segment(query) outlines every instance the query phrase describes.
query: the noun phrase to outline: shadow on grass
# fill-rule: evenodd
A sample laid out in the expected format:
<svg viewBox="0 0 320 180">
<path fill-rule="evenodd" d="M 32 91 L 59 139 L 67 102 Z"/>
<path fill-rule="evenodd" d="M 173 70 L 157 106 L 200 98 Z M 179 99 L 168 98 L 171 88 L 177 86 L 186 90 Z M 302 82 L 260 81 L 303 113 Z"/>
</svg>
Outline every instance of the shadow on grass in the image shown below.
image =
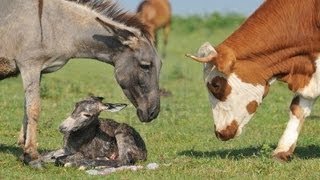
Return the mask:
<svg viewBox="0 0 320 180">
<path fill-rule="evenodd" d="M 22 149 L 18 146 L 16 145 L 12 145 L 0 144 L 0 152 L 3 153 L 12 154 L 17 157 L 18 157 L 23 154 L 23 153 Z"/>
<path fill-rule="evenodd" d="M 296 156 L 302 159 L 320 159 L 320 146 L 318 145 L 309 145 L 305 147 L 298 147 L 295 149 L 294 156 Z"/>
<path fill-rule="evenodd" d="M 12 145 L 0 144 L 0 153 L 4 153 L 11 154 L 17 157 L 18 158 L 23 154 L 23 150 L 17 145 L 12 144 L 14 145 Z M 41 154 L 53 151 L 54 150 L 48 149 L 38 149 L 40 154 Z"/>
<path fill-rule="evenodd" d="M 182 151 L 177 153 L 177 155 L 182 156 L 187 156 L 195 158 L 210 158 L 219 157 L 225 159 L 233 159 L 238 160 L 253 157 L 257 157 L 264 156 L 265 153 L 262 147 L 247 147 L 249 148 L 235 149 L 229 149 L 213 151 L 204 151 L 188 150 Z M 302 147 L 297 147 L 294 152 L 294 157 L 297 157 L 303 159 L 320 159 L 320 146 L 316 145 L 308 145 L 310 146 Z M 276 145 L 270 145 L 271 149 L 275 149 Z M 267 153 L 271 155 L 270 156 L 271 158 L 272 151 Z"/>
<path fill-rule="evenodd" d="M 319 120 L 320 118 L 320 116 L 318 115 L 312 115 L 307 118 L 309 120 Z"/>
<path fill-rule="evenodd" d="M 229 149 L 213 151 L 203 151 L 187 150 L 179 152 L 178 151 L 178 155 L 185 156 L 187 156 L 197 158 L 207 158 L 218 157 L 226 159 L 242 159 L 248 157 L 254 156 L 258 154 L 260 149 L 261 148 L 255 147 L 248 147 L 250 148 L 236 149 Z"/>
</svg>

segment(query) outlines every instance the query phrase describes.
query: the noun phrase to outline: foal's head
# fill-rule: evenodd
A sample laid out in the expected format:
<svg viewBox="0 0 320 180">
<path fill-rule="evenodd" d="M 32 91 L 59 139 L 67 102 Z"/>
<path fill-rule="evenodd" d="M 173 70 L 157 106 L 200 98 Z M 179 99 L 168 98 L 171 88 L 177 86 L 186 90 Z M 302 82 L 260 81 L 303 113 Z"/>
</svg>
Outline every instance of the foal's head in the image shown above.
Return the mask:
<svg viewBox="0 0 320 180">
<path fill-rule="evenodd" d="M 98 117 L 100 113 L 100 112 L 105 111 L 116 112 L 121 110 L 126 107 L 126 104 L 120 104 L 104 103 L 102 102 L 103 98 L 101 97 L 93 97 L 93 96 L 89 98 L 76 103 L 75 107 L 73 111 L 69 117 L 63 121 L 59 127 L 60 131 L 64 133 L 69 132 L 73 132 L 86 127 L 90 125 L 92 123 L 96 121 L 98 121 Z"/>
</svg>

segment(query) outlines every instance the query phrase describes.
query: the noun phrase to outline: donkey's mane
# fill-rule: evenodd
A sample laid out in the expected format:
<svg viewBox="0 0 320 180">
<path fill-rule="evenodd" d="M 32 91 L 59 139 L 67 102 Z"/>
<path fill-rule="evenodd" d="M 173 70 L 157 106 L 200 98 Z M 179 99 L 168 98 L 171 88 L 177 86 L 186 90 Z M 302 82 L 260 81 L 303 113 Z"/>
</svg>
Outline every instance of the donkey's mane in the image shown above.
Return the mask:
<svg viewBox="0 0 320 180">
<path fill-rule="evenodd" d="M 143 34 L 150 40 L 151 36 L 148 30 L 148 27 L 140 21 L 136 14 L 130 13 L 127 11 L 125 11 L 119 7 L 117 3 L 112 1 L 113 0 L 65 0 L 68 1 L 75 2 L 79 4 L 84 5 L 101 14 L 115 21 L 127 25 L 125 26 L 136 28 L 140 30 L 142 34 Z"/>
</svg>

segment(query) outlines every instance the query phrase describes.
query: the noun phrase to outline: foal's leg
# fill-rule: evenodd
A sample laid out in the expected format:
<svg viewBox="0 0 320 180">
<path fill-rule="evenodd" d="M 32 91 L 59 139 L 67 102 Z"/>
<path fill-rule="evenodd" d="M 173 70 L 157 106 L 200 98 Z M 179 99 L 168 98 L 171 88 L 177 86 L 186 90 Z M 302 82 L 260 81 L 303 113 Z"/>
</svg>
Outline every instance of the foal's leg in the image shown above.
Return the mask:
<svg viewBox="0 0 320 180">
<path fill-rule="evenodd" d="M 273 154 L 274 157 L 280 160 L 285 161 L 289 160 L 295 148 L 299 133 L 306 117 L 310 115 L 311 111 L 314 101 L 314 99 L 308 99 L 304 98 L 301 96 L 296 96 L 292 101 L 290 107 L 290 119 L 284 132 L 278 144 L 278 145 Z"/>
<path fill-rule="evenodd" d="M 23 161 L 28 164 L 30 161 L 38 159 L 39 155 L 37 149 L 37 127 L 40 111 L 40 76 L 41 72 L 40 68 L 29 67 L 27 68 L 20 68 L 21 75 L 23 83 L 24 93 L 25 93 L 24 114 L 23 124 L 21 130 L 19 138 L 19 145 L 23 146 L 24 152 Z"/>
<path fill-rule="evenodd" d="M 118 160 L 119 160 L 120 165 L 131 165 L 135 163 L 136 161 L 141 160 L 145 160 L 147 155 L 146 156 L 146 152 L 139 148 L 138 146 L 143 143 L 145 142 L 136 142 L 135 139 L 134 135 L 134 131 L 131 127 L 126 124 L 123 123 L 119 125 L 119 126 L 115 131 L 115 135 L 117 143 L 119 154 Z"/>
<path fill-rule="evenodd" d="M 90 168 L 102 166 L 107 167 L 116 167 L 120 166 L 117 164 L 119 164 L 117 160 L 107 160 L 91 159 L 84 156 L 83 155 L 83 154 L 79 152 L 72 155 L 67 155 L 56 158 L 55 163 L 57 166 L 74 167 L 80 167 L 85 169 Z"/>
</svg>

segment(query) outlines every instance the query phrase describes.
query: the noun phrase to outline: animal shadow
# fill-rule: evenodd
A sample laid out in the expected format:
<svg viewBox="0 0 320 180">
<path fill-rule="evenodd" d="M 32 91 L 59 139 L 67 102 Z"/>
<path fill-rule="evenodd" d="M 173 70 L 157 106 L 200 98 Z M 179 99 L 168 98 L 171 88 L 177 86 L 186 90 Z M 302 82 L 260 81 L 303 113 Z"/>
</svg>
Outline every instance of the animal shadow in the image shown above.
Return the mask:
<svg viewBox="0 0 320 180">
<path fill-rule="evenodd" d="M 0 144 L 0 153 L 12 154 L 13 155 L 19 160 L 21 160 L 21 155 L 23 155 L 23 150 L 19 146 L 15 144 L 9 145 L 4 144 Z M 39 153 L 41 154 L 43 153 L 47 153 L 53 151 L 52 149 L 39 149 Z"/>
<path fill-rule="evenodd" d="M 237 160 L 253 156 L 259 153 L 260 148 L 256 147 L 247 147 L 249 148 L 235 149 L 230 149 L 211 151 L 197 151 L 192 149 L 179 152 L 178 151 L 178 155 L 183 156 L 187 156 L 197 158 L 210 158 L 219 157 L 225 159 L 237 159 Z"/>
<path fill-rule="evenodd" d="M 246 147 L 248 148 L 234 149 L 228 149 L 212 151 L 197 151 L 192 149 L 183 151 L 177 153 L 177 155 L 182 156 L 187 156 L 195 158 L 213 158 L 218 157 L 224 159 L 231 159 L 238 160 L 253 157 L 258 157 L 263 156 L 263 148 L 261 147 Z M 294 150 L 293 156 L 302 159 L 319 159 L 320 157 L 320 146 L 316 145 L 308 145 L 303 147 L 299 146 Z M 275 149 L 276 145 L 270 145 L 271 148 L 272 146 L 272 150 Z M 272 151 L 268 154 L 270 154 L 270 159 L 271 157 Z"/>
<path fill-rule="evenodd" d="M 17 157 L 21 155 L 22 155 L 23 152 L 21 148 L 16 145 L 12 145 L 0 144 L 0 152 L 3 153 L 11 154 Z"/>
</svg>

